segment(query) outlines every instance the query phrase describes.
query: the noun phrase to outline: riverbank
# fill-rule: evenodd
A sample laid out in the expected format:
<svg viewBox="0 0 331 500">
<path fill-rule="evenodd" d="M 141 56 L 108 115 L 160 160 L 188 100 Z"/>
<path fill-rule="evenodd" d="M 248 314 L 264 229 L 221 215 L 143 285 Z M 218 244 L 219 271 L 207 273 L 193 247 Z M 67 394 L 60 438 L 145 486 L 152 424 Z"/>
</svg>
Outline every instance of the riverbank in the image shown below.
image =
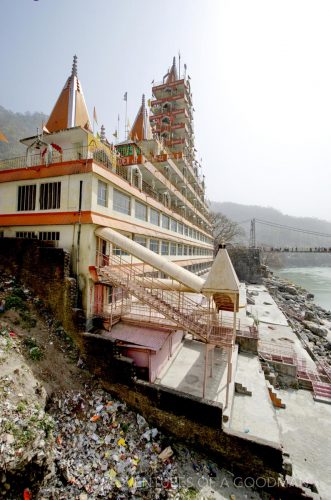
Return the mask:
<svg viewBox="0 0 331 500">
<path fill-rule="evenodd" d="M 273 275 L 263 281 L 277 304 L 288 319 L 294 331 L 300 339 L 303 345 L 315 361 L 324 361 L 331 365 L 331 312 L 314 303 L 314 295 L 303 288 L 279 277 L 275 275 Z"/>
<path fill-rule="evenodd" d="M 295 284 L 302 287 L 314 295 L 314 302 L 326 310 L 331 312 L 331 267 L 320 267 L 311 266 L 307 267 L 288 267 L 276 270 L 274 270 L 275 275 L 276 275 L 283 279 L 286 279 Z"/>
<path fill-rule="evenodd" d="M 330 314 L 314 304 L 312 295 L 291 283 L 276 276 L 271 276 L 261 285 L 247 285 L 248 306 L 247 313 L 258 325 L 259 336 L 258 351 L 261 367 L 270 383 L 279 403 L 275 411 L 275 416 L 282 446 L 289 454 L 293 467 L 293 474 L 289 479 L 289 484 L 293 484 L 297 481 L 301 484 L 309 485 L 310 491 L 307 497 L 326 500 L 330 498 L 331 482 L 331 463 L 328 459 L 331 447 L 330 425 L 331 413 L 330 348 Z M 250 389 L 255 389 L 250 383 L 250 375 L 248 371 L 245 385 Z"/>
</svg>

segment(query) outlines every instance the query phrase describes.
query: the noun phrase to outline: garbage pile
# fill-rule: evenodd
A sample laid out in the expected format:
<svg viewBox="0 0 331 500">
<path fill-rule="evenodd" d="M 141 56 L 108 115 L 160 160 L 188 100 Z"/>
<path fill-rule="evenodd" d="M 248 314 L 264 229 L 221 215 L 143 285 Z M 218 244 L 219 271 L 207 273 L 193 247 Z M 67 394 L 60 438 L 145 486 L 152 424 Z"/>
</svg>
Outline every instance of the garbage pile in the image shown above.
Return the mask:
<svg viewBox="0 0 331 500">
<path fill-rule="evenodd" d="M 101 498 L 113 495 L 117 498 L 127 498 L 140 492 L 144 498 L 175 498 L 179 486 L 174 484 L 173 477 L 177 475 L 176 466 L 172 458 L 173 452 L 171 448 L 161 444 L 164 439 L 155 428 L 150 428 L 144 418 L 140 415 L 128 410 L 125 404 L 113 399 L 99 388 L 94 392 L 78 393 L 66 393 L 53 399 L 51 412 L 55 421 L 55 460 L 56 474 L 40 492 L 40 498 L 78 498 L 82 500 L 90 498 Z"/>
</svg>

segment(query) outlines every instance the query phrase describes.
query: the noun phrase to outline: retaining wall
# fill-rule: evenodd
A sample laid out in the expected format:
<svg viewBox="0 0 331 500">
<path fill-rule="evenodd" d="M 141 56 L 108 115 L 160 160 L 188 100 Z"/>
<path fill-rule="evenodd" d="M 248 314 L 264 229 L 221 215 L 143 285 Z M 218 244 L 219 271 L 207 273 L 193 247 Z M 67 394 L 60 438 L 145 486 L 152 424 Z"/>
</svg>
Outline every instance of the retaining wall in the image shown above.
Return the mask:
<svg viewBox="0 0 331 500">
<path fill-rule="evenodd" d="M 13 275 L 42 300 L 51 311 L 55 318 L 62 323 L 65 330 L 72 334 L 76 334 L 79 329 L 83 327 L 85 322 L 81 309 L 77 308 L 77 280 L 70 275 L 70 254 L 62 249 L 53 247 L 46 243 L 38 240 L 33 240 L 13 238 L 0 238 L 0 271 Z"/>
</svg>

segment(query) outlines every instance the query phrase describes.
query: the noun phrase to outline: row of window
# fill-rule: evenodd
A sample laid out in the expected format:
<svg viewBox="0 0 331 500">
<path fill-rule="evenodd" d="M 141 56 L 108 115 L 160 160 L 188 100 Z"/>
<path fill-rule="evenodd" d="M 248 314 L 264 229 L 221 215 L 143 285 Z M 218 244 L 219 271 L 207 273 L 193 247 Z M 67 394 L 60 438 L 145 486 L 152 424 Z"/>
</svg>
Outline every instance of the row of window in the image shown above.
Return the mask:
<svg viewBox="0 0 331 500">
<path fill-rule="evenodd" d="M 135 199 L 134 202 L 134 216 L 138 219 L 177 233 L 205 242 L 212 243 L 212 240 L 197 230 L 177 221 L 153 208 L 149 207 L 143 203 Z M 116 189 L 113 189 L 113 210 L 128 215 L 133 215 L 132 205 L 132 201 L 131 197 Z M 105 182 L 98 180 L 98 194 L 97 201 L 99 205 L 106 207 L 108 206 L 108 186 Z"/>
<path fill-rule="evenodd" d="M 28 231 L 19 231 L 21 232 L 16 232 L 16 238 L 38 239 L 40 240 L 47 241 L 59 241 L 60 239 L 60 232 L 51 232 L 47 231 L 39 232 L 38 236 L 36 232 Z"/>
<path fill-rule="evenodd" d="M 61 182 L 55 182 L 51 183 L 44 183 L 40 184 L 39 195 L 39 209 L 41 210 L 56 209 L 60 208 L 61 194 Z M 31 211 L 36 209 L 37 193 L 37 184 L 29 185 L 18 186 L 17 211 Z"/>
<path fill-rule="evenodd" d="M 189 255 L 192 256 L 211 256 L 213 253 L 213 251 L 208 249 L 188 245 L 178 244 L 174 242 L 170 242 L 165 240 L 160 240 L 153 238 L 148 238 L 144 236 L 138 235 L 134 235 L 134 241 L 156 253 L 166 256 L 170 255 L 173 256 Z M 113 253 L 117 255 L 123 255 L 123 251 L 116 247 L 113 248 Z"/>
</svg>

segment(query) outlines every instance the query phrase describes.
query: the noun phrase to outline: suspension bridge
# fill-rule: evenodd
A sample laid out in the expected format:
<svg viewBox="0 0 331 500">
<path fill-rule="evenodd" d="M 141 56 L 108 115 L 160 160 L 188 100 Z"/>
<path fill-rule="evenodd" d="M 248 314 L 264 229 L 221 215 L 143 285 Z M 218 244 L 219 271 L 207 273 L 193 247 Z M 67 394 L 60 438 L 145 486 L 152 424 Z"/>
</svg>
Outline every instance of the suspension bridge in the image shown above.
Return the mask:
<svg viewBox="0 0 331 500">
<path fill-rule="evenodd" d="M 266 252 L 278 252 L 301 253 L 331 253 L 331 234 L 297 227 L 289 226 L 282 224 L 255 218 L 238 223 L 241 225 L 250 224 L 249 248 L 259 248 Z M 257 229 L 258 225 L 266 227 L 271 230 L 270 234 L 275 233 L 272 238 L 273 243 L 262 242 L 259 237 Z M 277 239 L 277 234 L 279 238 L 279 244 L 274 243 Z M 284 244 L 287 238 L 292 243 Z"/>
</svg>

